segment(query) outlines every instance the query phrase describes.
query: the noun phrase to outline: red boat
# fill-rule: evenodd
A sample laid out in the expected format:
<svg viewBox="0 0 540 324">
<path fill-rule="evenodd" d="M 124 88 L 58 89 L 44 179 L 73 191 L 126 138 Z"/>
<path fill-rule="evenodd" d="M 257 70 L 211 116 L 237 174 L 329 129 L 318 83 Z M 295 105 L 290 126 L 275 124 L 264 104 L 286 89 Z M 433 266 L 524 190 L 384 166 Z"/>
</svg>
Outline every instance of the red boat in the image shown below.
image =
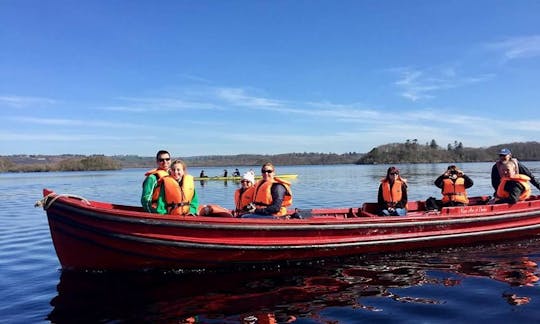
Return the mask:
<svg viewBox="0 0 540 324">
<path fill-rule="evenodd" d="M 534 196 L 526 201 L 513 204 L 489 205 L 486 197 L 472 197 L 469 206 L 443 208 L 439 211 L 426 211 L 423 201 L 409 202 L 407 216 L 376 216 L 376 203 L 366 203 L 360 208 L 313 209 L 296 211 L 302 218 L 266 219 L 245 219 L 230 217 L 161 215 L 146 213 L 141 208 L 87 200 L 81 197 L 57 194 L 47 189 L 43 189 L 44 198 L 40 202 L 47 214 L 52 238 L 58 257 L 63 269 L 89 270 L 197 269 L 272 262 L 280 262 L 409 250 L 435 247 L 464 245 L 482 242 L 506 240 L 540 235 L 540 196 Z"/>
</svg>

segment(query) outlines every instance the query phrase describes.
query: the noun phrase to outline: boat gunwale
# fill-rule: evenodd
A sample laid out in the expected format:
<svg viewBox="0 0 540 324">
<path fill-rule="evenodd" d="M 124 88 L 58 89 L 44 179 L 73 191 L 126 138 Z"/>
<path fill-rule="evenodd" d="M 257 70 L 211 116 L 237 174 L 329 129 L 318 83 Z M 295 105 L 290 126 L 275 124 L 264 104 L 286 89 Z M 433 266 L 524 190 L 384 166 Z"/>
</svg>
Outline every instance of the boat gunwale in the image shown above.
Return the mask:
<svg viewBox="0 0 540 324">
<path fill-rule="evenodd" d="M 272 230 L 345 230 L 372 228 L 380 228 L 445 225 L 450 224 L 464 224 L 535 216 L 540 214 L 540 206 L 530 211 L 519 211 L 508 213 L 492 211 L 485 215 L 458 214 L 454 215 L 432 215 L 392 217 L 370 217 L 338 218 L 325 217 L 320 219 L 251 219 L 212 217 L 201 216 L 177 219 L 172 219 L 166 216 L 161 218 L 147 217 L 145 212 L 122 210 L 113 210 L 117 213 L 112 214 L 113 209 L 109 209 L 85 204 L 78 200 L 66 197 L 59 197 L 50 208 L 66 208 L 70 214 L 82 215 L 91 218 L 122 223 L 181 228 L 200 229 L 247 230 L 267 231 Z M 344 210 L 339 207 L 334 210 Z"/>
</svg>

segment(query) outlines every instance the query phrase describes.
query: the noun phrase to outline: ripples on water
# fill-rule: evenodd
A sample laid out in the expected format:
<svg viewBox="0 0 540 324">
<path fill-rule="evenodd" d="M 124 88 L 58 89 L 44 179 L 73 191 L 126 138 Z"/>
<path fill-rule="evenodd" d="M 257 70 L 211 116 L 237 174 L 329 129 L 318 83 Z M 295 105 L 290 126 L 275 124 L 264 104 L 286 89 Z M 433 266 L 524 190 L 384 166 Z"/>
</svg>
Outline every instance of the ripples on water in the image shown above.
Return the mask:
<svg viewBox="0 0 540 324">
<path fill-rule="evenodd" d="M 90 199 L 138 205 L 143 170 L 124 170 L 111 172 L 0 174 L 0 292 L 0 318 L 6 323 L 23 323 L 49 321 L 57 323 L 138 321 L 149 322 L 181 322 L 192 317 L 202 323 L 238 323 L 250 316 L 258 317 L 260 323 L 268 323 L 271 316 L 281 323 L 293 320 L 297 323 L 418 322 L 480 322 L 539 321 L 540 317 L 537 262 L 540 258 L 540 241 L 533 239 L 525 241 L 451 249 L 323 261 L 258 268 L 238 269 L 217 272 L 185 273 L 181 271 L 119 274 L 61 272 L 50 237 L 45 214 L 42 209 L 32 207 L 34 202 L 41 198 L 41 191 L 45 186 L 59 193 L 77 194 Z M 385 173 L 387 165 L 374 166 L 327 166 L 277 167 L 278 173 L 296 173 L 300 176 L 293 182 L 294 208 L 360 206 L 362 202 L 375 200 L 379 180 Z M 440 195 L 432 182 L 447 166 L 442 164 L 398 165 L 409 182 L 410 200 Z M 196 186 L 202 203 L 216 203 L 231 209 L 233 193 L 237 186 L 234 182 L 207 182 Z M 475 186 L 469 190 L 471 195 L 488 195 L 492 193 L 489 178 L 490 163 L 472 163 L 461 166 L 475 181 Z M 540 175 L 540 163 L 526 163 L 536 175 Z M 205 168 L 207 175 L 218 175 L 224 168 Z"/>
</svg>

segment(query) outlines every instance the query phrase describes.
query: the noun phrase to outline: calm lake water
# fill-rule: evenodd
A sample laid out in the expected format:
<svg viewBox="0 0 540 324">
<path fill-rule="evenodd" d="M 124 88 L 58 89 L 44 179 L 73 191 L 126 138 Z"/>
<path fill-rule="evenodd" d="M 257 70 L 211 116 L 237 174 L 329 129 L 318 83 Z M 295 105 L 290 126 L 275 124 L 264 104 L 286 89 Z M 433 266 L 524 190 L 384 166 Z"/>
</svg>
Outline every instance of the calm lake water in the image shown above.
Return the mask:
<svg viewBox="0 0 540 324">
<path fill-rule="evenodd" d="M 77 194 L 88 199 L 138 205 L 144 169 L 130 169 L 121 171 L 95 172 L 0 174 L 0 320 L 6 323 L 155 322 L 241 323 L 255 317 L 258 323 L 276 323 L 443 322 L 540 322 L 540 294 L 539 285 L 540 239 L 434 250 L 372 256 L 358 256 L 345 259 L 320 261 L 284 266 L 266 266 L 232 271 L 185 273 L 181 271 L 142 273 L 78 273 L 61 271 L 51 240 L 45 213 L 42 209 L 33 207 L 45 187 L 60 193 Z M 341 165 L 337 166 L 304 166 L 276 167 L 277 173 L 295 173 L 299 175 L 292 183 L 295 208 L 328 207 L 359 207 L 363 202 L 376 200 L 379 179 L 384 176 L 388 165 L 363 166 Z M 439 198 L 440 192 L 433 184 L 434 179 L 446 169 L 446 164 L 398 165 L 403 176 L 408 179 L 410 200 L 424 200 L 431 195 Z M 196 186 L 202 203 L 213 203 L 233 208 L 233 191 L 239 186 L 236 182 L 210 181 Z M 490 184 L 491 163 L 469 163 L 459 165 L 476 183 L 469 191 L 469 195 L 490 195 L 494 192 Z M 535 175 L 540 176 L 540 162 L 525 162 Z M 213 176 L 223 172 L 221 168 L 205 168 L 206 175 Z M 200 168 L 191 168 L 191 174 L 198 175 Z M 244 172 L 250 168 L 241 167 L 239 171 Z"/>
</svg>

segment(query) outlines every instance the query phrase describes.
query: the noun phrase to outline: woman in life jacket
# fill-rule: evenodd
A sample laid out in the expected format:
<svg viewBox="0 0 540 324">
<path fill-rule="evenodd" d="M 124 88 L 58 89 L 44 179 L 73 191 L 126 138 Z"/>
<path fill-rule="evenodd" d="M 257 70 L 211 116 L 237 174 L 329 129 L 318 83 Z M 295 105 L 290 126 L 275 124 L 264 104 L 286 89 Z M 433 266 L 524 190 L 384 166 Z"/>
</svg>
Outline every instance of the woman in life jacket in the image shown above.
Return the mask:
<svg viewBox="0 0 540 324">
<path fill-rule="evenodd" d="M 199 200 L 195 188 L 193 177 L 187 173 L 187 165 L 181 160 L 176 160 L 171 164 L 170 171 L 170 175 L 162 178 L 159 188 L 154 195 L 156 199 L 160 198 L 165 201 L 167 209 L 167 214 L 182 215 L 197 215 L 199 204 Z"/>
<path fill-rule="evenodd" d="M 292 206 L 292 193 L 290 183 L 274 176 L 275 174 L 275 169 L 273 163 L 267 162 L 261 167 L 262 179 L 256 182 L 254 186 L 254 190 L 252 202 L 244 208 L 245 213 L 240 217 L 245 218 L 272 218 L 286 216 L 287 214 L 287 207 Z"/>
<path fill-rule="evenodd" d="M 512 163 L 506 163 L 503 172 L 503 176 L 497 189 L 496 194 L 496 198 L 495 203 L 497 204 L 506 203 L 513 204 L 519 201 L 523 201 L 530 197 L 531 193 L 531 186 L 529 182 L 530 178 L 523 174 L 517 174 L 516 166 Z"/>
<path fill-rule="evenodd" d="M 442 198 L 442 207 L 457 206 L 466 206 L 469 202 L 466 190 L 474 185 L 474 181 L 455 165 L 450 165 L 445 172 L 436 179 L 434 183 L 438 188 L 441 188 Z"/>
<path fill-rule="evenodd" d="M 407 212 L 407 187 L 406 180 L 400 176 L 399 169 L 393 166 L 388 168 L 386 176 L 381 181 L 378 191 L 378 196 L 379 216 L 405 216 Z"/>
</svg>

